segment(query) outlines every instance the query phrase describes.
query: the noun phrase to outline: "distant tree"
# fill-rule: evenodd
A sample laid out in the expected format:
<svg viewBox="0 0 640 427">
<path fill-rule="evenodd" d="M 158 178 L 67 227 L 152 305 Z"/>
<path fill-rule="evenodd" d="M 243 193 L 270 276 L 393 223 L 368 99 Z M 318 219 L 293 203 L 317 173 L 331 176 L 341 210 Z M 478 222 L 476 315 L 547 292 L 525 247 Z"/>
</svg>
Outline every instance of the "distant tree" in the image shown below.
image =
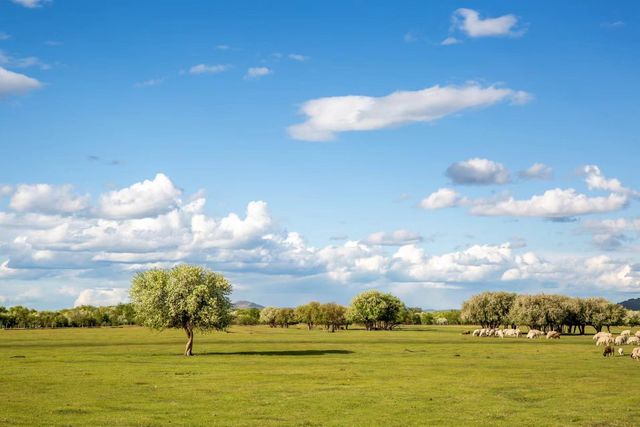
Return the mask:
<svg viewBox="0 0 640 427">
<path fill-rule="evenodd" d="M 235 310 L 233 314 L 234 318 L 234 323 L 240 325 L 255 325 L 259 324 L 260 320 L 260 310 L 257 308 L 247 308 L 243 309 L 239 309 Z"/>
<path fill-rule="evenodd" d="M 261 323 L 266 324 L 273 328 L 277 326 L 277 318 L 278 308 L 274 307 L 264 307 L 260 312 L 260 316 L 259 318 Z"/>
<path fill-rule="evenodd" d="M 287 328 L 291 325 L 297 323 L 295 313 L 292 308 L 279 308 L 276 312 L 276 324 L 283 328 Z"/>
<path fill-rule="evenodd" d="M 193 353 L 194 330 L 208 331 L 213 330 L 222 330 L 230 324 L 231 318 L 231 302 L 228 298 L 232 288 L 230 284 L 222 275 L 199 266 L 189 265 L 180 265 L 169 270 L 154 269 L 139 273 L 133 278 L 130 294 L 137 316 L 145 326 L 155 329 L 174 328 L 182 328 L 187 336 L 187 343 L 183 354 L 190 357 Z"/>
<path fill-rule="evenodd" d="M 434 324 L 435 320 L 434 316 L 432 312 L 423 312 L 421 313 L 420 314 L 420 320 L 422 325 L 430 325 Z"/>
<path fill-rule="evenodd" d="M 367 330 L 383 329 L 392 330 L 401 320 L 401 316 L 405 307 L 401 300 L 390 294 L 385 294 L 375 290 L 362 292 L 362 293 L 353 298 L 351 303 L 352 313 L 351 315 L 354 322 L 363 324 Z"/>
<path fill-rule="evenodd" d="M 516 293 L 500 292 L 484 292 L 473 296 L 463 303 L 460 315 L 462 321 L 473 324 L 477 324 L 483 327 L 491 328 L 495 328 L 501 325 L 507 325 L 511 323 L 510 312 L 516 297 Z"/>
<path fill-rule="evenodd" d="M 325 328 L 331 332 L 335 332 L 335 330 L 340 328 L 346 324 L 347 318 L 346 316 L 347 312 L 347 308 L 335 303 L 327 303 L 319 306 L 320 315 L 319 316 L 319 320 L 325 327 Z"/>
<path fill-rule="evenodd" d="M 321 306 L 319 302 L 313 301 L 312 302 L 296 307 L 295 311 L 295 315 L 298 321 L 298 322 L 306 324 L 309 330 L 313 328 L 315 324 L 319 323 L 321 314 L 320 306 Z"/>
<path fill-rule="evenodd" d="M 625 325 L 633 327 L 636 327 L 640 325 L 640 311 L 628 310 L 627 311 L 624 323 Z"/>
</svg>

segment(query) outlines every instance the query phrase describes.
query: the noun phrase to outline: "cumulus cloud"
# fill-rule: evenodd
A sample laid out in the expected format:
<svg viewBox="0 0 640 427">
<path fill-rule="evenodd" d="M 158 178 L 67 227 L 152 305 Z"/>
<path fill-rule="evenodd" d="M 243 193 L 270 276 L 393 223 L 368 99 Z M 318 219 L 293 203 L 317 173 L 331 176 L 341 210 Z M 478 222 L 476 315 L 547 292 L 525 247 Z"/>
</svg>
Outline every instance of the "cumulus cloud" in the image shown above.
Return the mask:
<svg viewBox="0 0 640 427">
<path fill-rule="evenodd" d="M 181 192 L 165 174 L 158 173 L 153 180 L 146 180 L 122 189 L 109 192 L 100 197 L 98 210 L 100 214 L 108 218 L 134 218 L 157 215 L 172 209 L 180 202 Z"/>
<path fill-rule="evenodd" d="M 628 243 L 637 239 L 640 235 L 640 218 L 631 219 L 629 218 L 619 218 L 615 219 L 595 220 L 586 221 L 581 228 L 592 235 L 592 243 L 602 250 L 614 250 L 622 248 Z"/>
<path fill-rule="evenodd" d="M 365 243 L 371 245 L 394 246 L 400 246 L 422 242 L 423 238 L 420 234 L 407 230 L 401 229 L 391 232 L 385 232 L 381 231 L 370 234 L 365 240 Z"/>
<path fill-rule="evenodd" d="M 247 71 L 245 75 L 245 79 L 258 79 L 267 75 L 272 74 L 273 71 L 270 68 L 266 67 L 252 67 L 247 70 Z"/>
<path fill-rule="evenodd" d="M 594 165 L 587 165 L 582 168 L 582 172 L 585 177 L 585 182 L 590 190 L 602 190 L 617 193 L 628 195 L 634 197 L 639 197 L 640 193 L 625 187 L 618 179 L 612 178 L 608 178 L 603 174 L 598 166 Z"/>
<path fill-rule="evenodd" d="M 27 8 L 33 9 L 41 7 L 45 4 L 50 2 L 52 0 L 10 0 L 14 3 L 24 7 Z"/>
<path fill-rule="evenodd" d="M 123 303 L 128 301 L 128 288 L 110 288 L 102 289 L 98 289 L 86 289 L 80 292 L 74 303 L 74 307 L 77 307 L 85 305 L 100 306 L 109 306 Z"/>
<path fill-rule="evenodd" d="M 490 216 L 542 217 L 547 218 L 558 218 L 609 212 L 620 210 L 626 207 L 629 199 L 623 194 L 611 194 L 605 197 L 590 197 L 579 193 L 574 189 L 564 189 L 556 188 L 545 192 L 541 195 L 534 195 L 529 199 L 517 200 L 512 197 L 492 203 L 486 203 L 480 202 L 471 208 L 470 212 L 475 215 Z"/>
<path fill-rule="evenodd" d="M 505 184 L 510 182 L 510 173 L 504 165 L 487 159 L 477 158 L 473 158 L 468 160 L 457 162 L 449 166 L 445 173 L 455 184 L 474 185 L 478 185 Z"/>
<path fill-rule="evenodd" d="M 42 85 L 38 80 L 16 72 L 10 71 L 0 66 L 0 98 L 12 95 L 22 95 L 41 87 Z"/>
<path fill-rule="evenodd" d="M 292 60 L 300 62 L 305 62 L 310 59 L 308 58 L 310 57 L 299 54 L 289 54 L 287 57 Z"/>
<path fill-rule="evenodd" d="M 189 73 L 194 75 L 209 74 L 215 74 L 223 72 L 229 69 L 229 65 L 221 64 L 212 65 L 202 64 L 192 66 L 189 70 Z"/>
<path fill-rule="evenodd" d="M 509 14 L 494 18 L 481 18 L 479 13 L 474 10 L 466 8 L 460 8 L 455 11 L 452 16 L 452 27 L 473 38 L 482 37 L 517 36 L 524 34 L 524 29 L 518 27 L 518 18 L 511 14 Z"/>
<path fill-rule="evenodd" d="M 89 205 L 90 195 L 78 195 L 73 193 L 73 186 L 69 185 L 29 184 L 21 184 L 17 186 L 9 204 L 10 208 L 16 211 L 23 212 L 58 213 L 75 213 L 87 209 Z"/>
<path fill-rule="evenodd" d="M 535 163 L 528 168 L 524 170 L 519 172 L 519 177 L 526 180 L 535 179 L 547 180 L 552 178 L 553 174 L 552 168 L 542 163 Z"/>
<path fill-rule="evenodd" d="M 314 99 L 304 103 L 300 112 L 306 116 L 306 122 L 288 127 L 289 134 L 296 139 L 312 141 L 325 141 L 334 139 L 337 133 L 349 131 L 361 131 L 381 129 L 417 122 L 431 122 L 468 109 L 487 107 L 500 102 L 509 101 L 522 104 L 527 97 L 525 92 L 494 86 L 483 87 L 473 82 L 462 86 L 434 86 L 416 91 L 400 91 L 379 97 L 349 95 Z"/>
<path fill-rule="evenodd" d="M 440 188 L 421 201 L 420 205 L 423 209 L 432 210 L 455 207 L 461 204 L 464 200 L 459 193 L 452 189 L 446 188 Z"/>
</svg>

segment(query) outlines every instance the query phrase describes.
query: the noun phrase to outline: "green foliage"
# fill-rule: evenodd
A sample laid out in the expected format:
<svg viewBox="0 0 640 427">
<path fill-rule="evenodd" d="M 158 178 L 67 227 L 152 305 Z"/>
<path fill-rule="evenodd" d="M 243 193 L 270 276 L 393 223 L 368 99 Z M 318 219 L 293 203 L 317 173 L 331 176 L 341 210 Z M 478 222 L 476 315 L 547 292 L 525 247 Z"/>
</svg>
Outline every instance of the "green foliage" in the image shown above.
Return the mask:
<svg viewBox="0 0 640 427">
<path fill-rule="evenodd" d="M 9 309 L 0 310 L 0 328 L 47 328 L 115 326 L 136 324 L 135 313 L 131 304 L 120 304 L 116 306 L 99 307 L 89 306 L 81 306 L 70 309 L 65 309 L 57 311 L 39 311 L 20 306 L 16 306 Z"/>
<path fill-rule="evenodd" d="M 320 315 L 319 316 L 319 323 L 323 324 L 326 329 L 332 332 L 344 326 L 346 326 L 347 322 L 346 313 L 347 315 L 347 309 L 339 304 L 333 303 L 327 303 L 319 306 Z"/>
<path fill-rule="evenodd" d="M 225 328 L 231 323 L 231 303 L 228 296 L 231 292 L 231 285 L 222 275 L 194 265 L 180 265 L 168 270 L 150 270 L 139 273 L 134 277 L 130 291 L 131 300 L 135 308 L 138 317 L 143 325 L 154 329 L 175 328 L 206 330 L 220 330 Z"/>
<path fill-rule="evenodd" d="M 321 321 L 321 317 L 320 303 L 315 301 L 311 301 L 313 302 L 296 307 L 295 311 L 295 315 L 299 323 L 305 323 L 310 331 L 313 327 Z"/>
<path fill-rule="evenodd" d="M 260 309 L 256 308 L 247 308 L 243 309 L 237 309 L 232 313 L 233 317 L 233 322 L 234 324 L 247 326 L 252 325 L 256 325 L 260 323 Z"/>
<path fill-rule="evenodd" d="M 510 318 L 510 311 L 516 297 L 516 293 L 500 292 L 483 292 L 472 297 L 463 303 L 460 314 L 461 318 L 464 322 L 480 325 L 487 328 L 495 328 L 501 325 L 508 325 L 512 322 Z"/>
<path fill-rule="evenodd" d="M 352 310 L 351 315 L 353 322 L 363 324 L 367 330 L 382 329 L 389 330 L 394 328 L 397 324 L 401 322 L 405 307 L 401 300 L 390 294 L 385 294 L 375 290 L 363 292 L 352 299 L 351 306 Z"/>
</svg>

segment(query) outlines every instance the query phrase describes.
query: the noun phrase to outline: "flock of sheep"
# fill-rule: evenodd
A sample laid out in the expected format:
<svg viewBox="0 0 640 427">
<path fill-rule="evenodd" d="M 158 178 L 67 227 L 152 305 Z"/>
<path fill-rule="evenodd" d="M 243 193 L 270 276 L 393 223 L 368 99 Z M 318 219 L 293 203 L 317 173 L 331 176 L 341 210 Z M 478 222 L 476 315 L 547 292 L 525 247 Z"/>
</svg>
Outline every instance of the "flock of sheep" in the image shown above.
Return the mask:
<svg viewBox="0 0 640 427">
<path fill-rule="evenodd" d="M 624 349 L 620 346 L 627 345 L 640 345 L 640 331 L 637 331 L 633 336 L 630 330 L 626 330 L 621 332 L 619 336 L 615 337 L 610 332 L 599 332 L 594 335 L 592 339 L 596 342 L 596 346 L 605 346 L 603 353 L 605 357 L 614 355 L 614 345 L 619 346 L 618 350 L 619 356 L 624 356 Z M 496 337 L 500 338 L 511 337 L 519 338 L 522 333 L 519 328 L 511 329 L 487 328 L 475 329 L 470 335 L 480 337 Z M 530 329 L 526 335 L 528 339 L 535 339 L 546 335 L 546 339 L 559 339 L 561 335 L 559 332 L 553 330 L 546 333 L 542 331 L 534 329 Z M 635 360 L 640 360 L 640 347 L 635 347 L 631 353 L 631 358 Z M 470 334 L 467 330 L 466 334 Z"/>
</svg>

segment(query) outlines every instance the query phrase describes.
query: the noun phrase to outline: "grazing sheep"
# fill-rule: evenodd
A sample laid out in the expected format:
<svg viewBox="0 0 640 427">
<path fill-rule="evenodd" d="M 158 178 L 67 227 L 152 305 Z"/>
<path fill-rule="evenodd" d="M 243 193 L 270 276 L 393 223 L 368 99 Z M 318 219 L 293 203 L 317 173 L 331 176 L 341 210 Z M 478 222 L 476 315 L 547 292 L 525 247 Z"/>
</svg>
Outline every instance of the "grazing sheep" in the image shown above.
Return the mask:
<svg viewBox="0 0 640 427">
<path fill-rule="evenodd" d="M 597 341 L 600 338 L 606 336 L 612 336 L 612 334 L 607 332 L 599 332 L 595 334 L 594 334 L 593 338 L 592 336 L 593 341 Z"/>
<path fill-rule="evenodd" d="M 475 329 L 472 334 L 475 338 L 475 336 L 479 336 L 480 332 L 480 330 L 479 329 Z"/>
<path fill-rule="evenodd" d="M 624 350 L 621 346 L 618 350 L 618 352 L 620 356 L 624 356 Z"/>
<path fill-rule="evenodd" d="M 504 332 L 502 330 L 498 330 L 495 332 L 495 336 L 500 338 L 503 339 L 504 337 Z"/>
<path fill-rule="evenodd" d="M 640 338 L 640 331 L 638 331 L 635 333 L 635 337 L 636 337 Z"/>
<path fill-rule="evenodd" d="M 615 338 L 615 345 L 618 346 L 626 344 L 628 336 L 626 335 L 621 335 Z"/>
<path fill-rule="evenodd" d="M 629 336 L 631 335 L 631 331 L 629 330 L 625 330 L 620 333 L 620 336 Z"/>
<path fill-rule="evenodd" d="M 637 347 L 633 349 L 631 354 L 631 358 L 635 360 L 640 360 L 640 347 Z"/>
<path fill-rule="evenodd" d="M 549 331 L 546 336 L 547 339 L 560 339 L 561 334 L 559 332 L 555 331 Z"/>
<path fill-rule="evenodd" d="M 481 337 L 489 336 L 488 335 L 488 329 L 484 328 L 480 330 L 479 335 Z"/>
<path fill-rule="evenodd" d="M 626 344 L 629 345 L 636 345 L 640 344 L 640 338 L 633 336 L 634 337 L 630 337 L 626 340 Z"/>
<path fill-rule="evenodd" d="M 614 341 L 613 337 L 606 336 L 602 336 L 597 340 L 596 345 L 597 346 L 603 345 L 608 346 L 614 344 L 615 339 Z"/>
<path fill-rule="evenodd" d="M 609 356 L 613 357 L 614 355 L 614 347 L 610 345 L 608 345 L 604 348 L 603 352 L 603 356 L 605 357 L 609 357 Z"/>
<path fill-rule="evenodd" d="M 530 329 L 527 335 L 528 340 L 529 339 L 534 339 L 538 337 L 539 336 L 544 335 L 545 334 L 541 331 L 533 329 Z"/>
</svg>

